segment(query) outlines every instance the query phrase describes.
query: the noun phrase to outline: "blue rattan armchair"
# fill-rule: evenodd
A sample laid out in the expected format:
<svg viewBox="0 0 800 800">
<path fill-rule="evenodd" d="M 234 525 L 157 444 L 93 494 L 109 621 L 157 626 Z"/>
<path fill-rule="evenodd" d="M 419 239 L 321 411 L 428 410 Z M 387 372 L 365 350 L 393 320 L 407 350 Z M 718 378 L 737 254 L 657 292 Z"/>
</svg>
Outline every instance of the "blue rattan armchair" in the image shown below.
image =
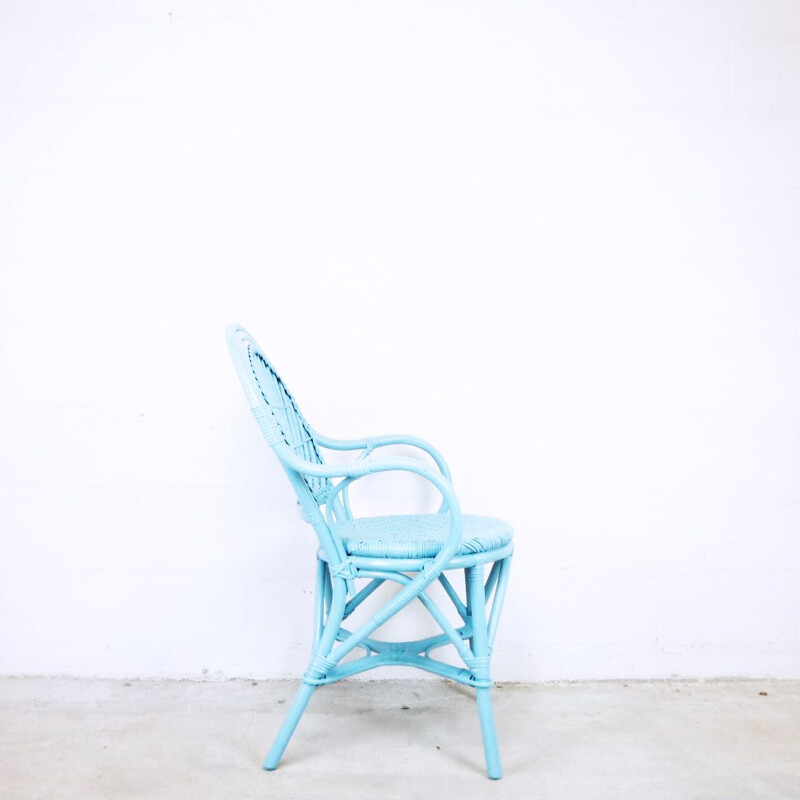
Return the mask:
<svg viewBox="0 0 800 800">
<path fill-rule="evenodd" d="M 502 775 L 491 701 L 490 657 L 505 593 L 513 547 L 511 527 L 498 519 L 462 515 L 445 460 L 433 447 L 416 437 L 396 435 L 350 440 L 331 439 L 314 431 L 300 412 L 294 400 L 253 338 L 241 327 L 232 323 L 227 330 L 228 346 L 251 409 L 296 492 L 303 517 L 313 528 L 319 540 L 313 645 L 311 659 L 294 702 L 263 764 L 268 771 L 276 768 L 315 687 L 383 665 L 405 665 L 420 668 L 475 689 L 488 776 L 495 779 Z M 351 483 L 369 474 L 392 471 L 412 472 L 430 482 L 443 497 L 439 513 L 357 518 L 352 512 L 348 493 Z M 373 638 L 374 632 L 414 600 L 422 602 L 443 633 L 414 641 L 396 642 Z M 398 584 L 397 592 L 354 631 L 344 627 L 344 622 L 375 590 L 387 581 Z M 398 457 L 379 457 L 379 448 L 399 444 L 416 447 L 432 458 L 435 469 L 427 461 Z M 426 589 L 438 580 L 461 622 L 453 625 Z M 322 457 L 322 449 L 358 452 L 358 457 L 344 464 L 327 465 Z M 452 645 L 465 667 L 459 668 L 433 657 L 433 650 Z M 461 598 L 447 573 L 464 570 L 465 599 Z M 364 655 L 343 662 L 358 647 Z"/>
</svg>

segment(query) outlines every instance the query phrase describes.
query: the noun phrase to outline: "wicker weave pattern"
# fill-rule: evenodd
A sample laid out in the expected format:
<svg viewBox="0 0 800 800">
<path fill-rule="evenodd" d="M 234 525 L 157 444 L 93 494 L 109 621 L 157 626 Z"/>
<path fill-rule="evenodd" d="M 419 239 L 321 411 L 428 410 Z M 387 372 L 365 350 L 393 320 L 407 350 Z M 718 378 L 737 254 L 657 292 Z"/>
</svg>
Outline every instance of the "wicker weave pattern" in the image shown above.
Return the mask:
<svg viewBox="0 0 800 800">
<path fill-rule="evenodd" d="M 313 463 L 320 464 L 324 463 L 309 426 L 290 393 L 283 382 L 263 355 L 248 345 L 247 352 L 254 379 L 269 410 L 276 430 L 276 441 L 282 441 L 304 460 Z M 303 477 L 318 503 L 324 503 L 332 484 L 329 479 L 304 475 Z"/>
<path fill-rule="evenodd" d="M 342 538 L 345 549 L 349 555 L 385 558 L 433 558 L 440 551 L 449 531 L 448 516 L 435 514 L 368 517 L 343 521 L 335 526 L 336 531 Z M 462 555 L 484 552 L 504 546 L 510 542 L 513 534 L 510 526 L 501 520 L 487 517 L 464 515 L 462 538 L 457 554 Z"/>
</svg>

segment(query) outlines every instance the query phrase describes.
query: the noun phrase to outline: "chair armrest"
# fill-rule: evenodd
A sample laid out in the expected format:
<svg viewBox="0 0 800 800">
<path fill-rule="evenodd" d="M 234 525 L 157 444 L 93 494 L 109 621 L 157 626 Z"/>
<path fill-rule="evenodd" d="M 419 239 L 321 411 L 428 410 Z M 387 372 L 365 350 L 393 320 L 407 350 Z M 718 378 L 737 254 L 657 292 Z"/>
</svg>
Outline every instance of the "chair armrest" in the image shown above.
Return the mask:
<svg viewBox="0 0 800 800">
<path fill-rule="evenodd" d="M 287 467 L 299 474 L 321 478 L 342 478 L 329 495 L 326 502 L 331 503 L 339 493 L 346 492 L 350 484 L 363 477 L 376 473 L 396 471 L 411 472 L 425 479 L 437 489 L 443 497 L 440 513 L 448 512 L 451 518 L 450 531 L 432 566 L 440 572 L 458 548 L 461 539 L 462 519 L 460 505 L 452 485 L 447 477 L 428 468 L 424 463 L 407 457 L 379 458 L 371 456 L 342 464 L 319 464 L 306 461 L 290 451 L 279 454 Z"/>
<path fill-rule="evenodd" d="M 350 440 L 346 439 L 339 439 L 321 434 L 315 430 L 313 434 L 317 442 L 323 447 L 327 449 L 340 451 L 363 450 L 368 454 L 377 448 L 394 445 L 404 445 L 414 447 L 428 454 L 435 463 L 440 471 L 448 480 L 452 481 L 450 470 L 442 454 L 434 447 L 422 438 L 405 434 L 391 434 Z"/>
<path fill-rule="evenodd" d="M 340 492 L 346 490 L 350 483 L 364 476 L 381 472 L 401 471 L 412 472 L 426 479 L 439 490 L 443 498 L 442 509 L 449 513 L 450 530 L 442 546 L 434 558 L 426 562 L 418 574 L 396 595 L 376 612 L 370 621 L 365 623 L 353 636 L 367 636 L 423 592 L 425 588 L 440 576 L 460 546 L 463 524 L 459 503 L 449 479 L 433 471 L 415 459 L 405 458 L 380 459 L 369 457 L 340 465 L 318 464 L 306 461 L 289 451 L 279 454 L 285 466 L 299 474 L 325 478 L 342 478 L 328 497 L 328 503 Z M 342 558 L 336 569 L 353 563 L 342 550 Z"/>
</svg>

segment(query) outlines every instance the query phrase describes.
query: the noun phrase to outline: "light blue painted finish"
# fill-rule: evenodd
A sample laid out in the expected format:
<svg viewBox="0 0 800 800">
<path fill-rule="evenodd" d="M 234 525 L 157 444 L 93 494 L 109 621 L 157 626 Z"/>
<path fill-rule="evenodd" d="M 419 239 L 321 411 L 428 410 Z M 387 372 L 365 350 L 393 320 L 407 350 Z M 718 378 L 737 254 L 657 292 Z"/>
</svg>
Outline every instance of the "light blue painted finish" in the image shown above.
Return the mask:
<svg viewBox="0 0 800 800">
<path fill-rule="evenodd" d="M 233 323 L 227 329 L 228 346 L 249 404 L 266 440 L 276 454 L 297 494 L 301 514 L 314 530 L 319 541 L 312 657 L 297 695 L 264 762 L 265 769 L 275 770 L 315 688 L 381 666 L 406 664 L 475 688 L 488 777 L 498 779 L 502 774 L 491 700 L 490 658 L 505 594 L 513 548 L 511 527 L 497 519 L 462 515 L 445 459 L 433 447 L 419 438 L 400 434 L 344 441 L 319 434 L 308 424 L 280 378 L 248 332 Z M 438 514 L 357 518 L 353 516 L 348 491 L 352 483 L 369 474 L 392 471 L 413 472 L 430 482 L 443 497 Z M 372 634 L 414 600 L 421 601 L 443 633 L 417 640 L 400 642 L 375 639 Z M 354 631 L 343 624 L 370 595 L 387 582 L 398 584 L 398 592 Z M 414 447 L 431 457 L 435 470 L 415 459 L 377 456 L 376 450 L 396 443 Z M 425 589 L 438 580 L 461 621 L 456 628 Z M 327 465 L 321 455 L 324 450 L 359 451 L 358 457 L 345 464 Z M 465 665 L 461 669 L 430 655 L 442 647 L 452 647 Z M 446 572 L 464 571 L 466 598 L 462 600 Z M 342 659 L 358 647 L 364 654 L 343 664 Z M 491 563 L 488 578 L 483 570 Z"/>
<path fill-rule="evenodd" d="M 434 558 L 445 540 L 448 530 L 447 516 L 443 514 L 413 514 L 341 520 L 333 525 L 335 532 L 342 540 L 346 551 L 351 555 L 396 558 Z M 507 544 L 511 541 L 513 533 L 509 525 L 497 519 L 465 515 L 462 519 L 462 534 L 457 554 L 464 555 L 492 550 Z"/>
</svg>

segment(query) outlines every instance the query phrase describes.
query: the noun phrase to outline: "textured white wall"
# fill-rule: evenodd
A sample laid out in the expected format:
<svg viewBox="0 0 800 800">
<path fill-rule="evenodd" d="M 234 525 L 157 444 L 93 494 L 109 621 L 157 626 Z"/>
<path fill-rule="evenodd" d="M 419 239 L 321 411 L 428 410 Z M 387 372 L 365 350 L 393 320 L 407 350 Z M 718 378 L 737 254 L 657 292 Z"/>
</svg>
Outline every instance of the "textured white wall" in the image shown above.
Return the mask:
<svg viewBox="0 0 800 800">
<path fill-rule="evenodd" d="M 4 3 L 0 12 L 0 381 L 0 672 L 118 676 L 288 676 L 303 670 L 309 643 L 314 543 L 295 513 L 289 491 L 250 417 L 224 348 L 223 325 L 237 319 L 257 335 L 317 428 L 338 436 L 406 430 L 431 438 L 449 457 L 466 511 L 506 516 L 517 530 L 517 555 L 494 667 L 499 679 L 744 675 L 800 677 L 800 6 L 785 1 L 444 3 L 104 2 Z M 403 485 L 409 509 L 431 500 Z"/>
</svg>

